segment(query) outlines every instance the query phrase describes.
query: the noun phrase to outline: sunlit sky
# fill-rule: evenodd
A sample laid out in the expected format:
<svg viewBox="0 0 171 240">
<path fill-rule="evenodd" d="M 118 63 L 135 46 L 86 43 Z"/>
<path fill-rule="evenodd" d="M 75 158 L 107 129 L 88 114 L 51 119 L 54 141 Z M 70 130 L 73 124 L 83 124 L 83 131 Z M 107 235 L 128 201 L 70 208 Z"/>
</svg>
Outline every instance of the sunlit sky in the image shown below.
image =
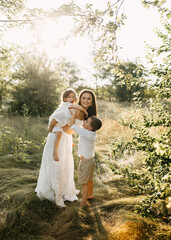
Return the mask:
<svg viewBox="0 0 171 240">
<path fill-rule="evenodd" d="M 39 47 L 45 48 L 48 53 L 49 57 L 52 59 L 61 55 L 66 57 L 67 59 L 75 62 L 81 70 L 81 75 L 87 75 L 88 78 L 92 76 L 88 73 L 92 71 L 92 57 L 90 54 L 92 46 L 91 40 L 87 37 L 78 37 L 76 38 L 72 37 L 68 40 L 66 44 L 62 44 L 58 50 L 59 51 L 54 51 L 53 45 L 57 43 L 59 39 L 67 35 L 72 27 L 73 26 L 72 21 L 69 17 L 63 17 L 58 20 L 58 25 L 51 20 L 47 20 L 42 26 L 37 34 L 36 32 L 32 33 L 29 31 L 24 29 L 20 30 L 12 30 L 8 31 L 5 35 L 5 41 L 15 42 L 24 46 L 28 46 L 31 41 L 35 41 L 35 35 L 38 40 L 43 43 Z M 153 31 L 154 27 L 159 27 L 161 26 L 158 12 L 154 8 L 147 9 L 143 7 L 140 0 L 126 0 L 120 11 L 127 15 L 127 19 L 125 20 L 125 24 L 122 28 L 117 34 L 117 42 L 120 48 L 119 53 L 119 59 L 132 60 L 140 56 L 142 63 L 146 64 L 145 55 L 145 42 L 154 46 L 155 45 L 159 44 L 159 40 Z M 28 0 L 27 7 L 32 8 L 41 8 L 45 9 L 56 8 L 65 3 L 70 2 L 66 0 L 50 0 L 46 1 L 40 0 Z M 86 2 L 94 4 L 95 7 L 101 9 L 106 9 L 107 0 L 75 0 L 76 4 L 82 5 Z"/>
</svg>

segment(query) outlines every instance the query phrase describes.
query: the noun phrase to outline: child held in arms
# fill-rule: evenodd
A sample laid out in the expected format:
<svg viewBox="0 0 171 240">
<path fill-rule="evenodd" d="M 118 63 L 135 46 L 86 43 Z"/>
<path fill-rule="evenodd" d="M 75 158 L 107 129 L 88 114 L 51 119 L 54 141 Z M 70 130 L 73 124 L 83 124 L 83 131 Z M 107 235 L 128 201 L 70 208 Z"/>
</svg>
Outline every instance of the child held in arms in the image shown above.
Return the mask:
<svg viewBox="0 0 171 240">
<path fill-rule="evenodd" d="M 49 120 L 49 126 L 48 131 L 56 134 L 56 138 L 54 144 L 54 146 L 53 157 L 55 161 L 59 161 L 58 150 L 58 148 L 59 144 L 63 129 L 61 128 L 63 127 L 67 124 L 70 124 L 70 121 L 72 109 L 77 109 L 83 112 L 83 114 L 86 114 L 87 116 L 87 111 L 80 105 L 76 104 L 76 93 L 74 89 L 70 88 L 68 88 L 62 93 L 61 98 L 61 103 L 60 107 L 56 109 L 50 117 Z"/>
</svg>

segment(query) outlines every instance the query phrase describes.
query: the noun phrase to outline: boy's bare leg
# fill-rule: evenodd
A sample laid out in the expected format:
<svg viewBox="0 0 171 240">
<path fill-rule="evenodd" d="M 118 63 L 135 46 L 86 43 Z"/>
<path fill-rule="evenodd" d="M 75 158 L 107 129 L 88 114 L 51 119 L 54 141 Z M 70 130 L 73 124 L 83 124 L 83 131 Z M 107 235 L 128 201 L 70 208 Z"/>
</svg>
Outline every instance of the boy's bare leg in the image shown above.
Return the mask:
<svg viewBox="0 0 171 240">
<path fill-rule="evenodd" d="M 87 199 L 93 199 L 93 181 L 89 181 L 88 184 L 88 194 Z"/>
<path fill-rule="evenodd" d="M 82 204 L 80 205 L 85 206 L 89 206 L 89 202 L 87 201 L 88 193 L 88 183 L 86 184 L 82 184 Z"/>
</svg>

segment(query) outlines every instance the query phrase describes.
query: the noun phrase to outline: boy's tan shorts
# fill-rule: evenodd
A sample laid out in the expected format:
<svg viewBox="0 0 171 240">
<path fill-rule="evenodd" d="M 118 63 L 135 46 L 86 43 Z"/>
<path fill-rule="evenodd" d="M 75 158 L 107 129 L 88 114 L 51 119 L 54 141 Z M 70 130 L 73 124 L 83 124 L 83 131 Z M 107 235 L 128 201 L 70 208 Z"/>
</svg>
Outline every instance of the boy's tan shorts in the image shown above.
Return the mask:
<svg viewBox="0 0 171 240">
<path fill-rule="evenodd" d="M 79 184 L 85 184 L 89 182 L 89 181 L 93 181 L 93 177 L 94 173 L 95 162 L 94 158 L 90 158 L 92 159 L 84 160 L 86 161 L 81 160 L 79 165 L 78 172 L 78 180 Z"/>
</svg>

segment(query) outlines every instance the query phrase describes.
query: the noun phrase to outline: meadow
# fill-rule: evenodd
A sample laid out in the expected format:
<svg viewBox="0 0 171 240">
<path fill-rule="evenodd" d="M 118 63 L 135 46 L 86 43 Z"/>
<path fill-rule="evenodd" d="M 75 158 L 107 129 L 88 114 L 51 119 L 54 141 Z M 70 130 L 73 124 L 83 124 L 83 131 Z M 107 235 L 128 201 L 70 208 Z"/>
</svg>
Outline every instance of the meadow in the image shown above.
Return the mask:
<svg viewBox="0 0 171 240">
<path fill-rule="evenodd" d="M 103 127 L 97 132 L 98 136 L 96 144 L 96 156 L 95 154 L 96 165 L 94 181 L 94 199 L 90 201 L 90 207 L 85 208 L 81 208 L 76 200 L 74 203 L 66 202 L 67 207 L 64 209 L 59 209 L 52 203 L 48 201 L 40 201 L 36 196 L 34 192 L 36 185 L 44 143 L 47 135 L 47 128 L 48 118 L 46 117 L 13 116 L 1 113 L 0 122 L 0 130 L 2 139 L 1 144 L 2 152 L 0 158 L 0 240 L 92 240 L 96 239 L 101 240 L 169 240 L 171 236 L 171 226 L 164 219 L 143 217 L 134 211 L 136 205 L 146 196 L 137 194 L 134 188 L 130 186 L 119 170 L 122 166 L 134 165 L 137 169 L 141 169 L 143 162 L 143 157 L 141 153 L 130 155 L 125 155 L 118 160 L 114 159 L 112 155 L 111 148 L 112 143 L 120 139 L 131 140 L 133 136 L 134 130 L 120 124 L 120 118 L 127 119 L 131 114 L 138 117 L 139 112 L 135 111 L 135 107 L 128 103 L 124 103 L 108 102 L 104 100 L 98 100 L 98 113 L 103 122 Z M 75 182 L 78 190 L 80 187 L 77 182 L 77 170 L 79 162 L 77 155 L 77 147 L 78 139 L 75 134 L 73 139 L 76 146 L 73 150 L 75 165 Z M 155 135 L 159 134 L 164 129 L 158 128 L 151 132 Z"/>
</svg>

